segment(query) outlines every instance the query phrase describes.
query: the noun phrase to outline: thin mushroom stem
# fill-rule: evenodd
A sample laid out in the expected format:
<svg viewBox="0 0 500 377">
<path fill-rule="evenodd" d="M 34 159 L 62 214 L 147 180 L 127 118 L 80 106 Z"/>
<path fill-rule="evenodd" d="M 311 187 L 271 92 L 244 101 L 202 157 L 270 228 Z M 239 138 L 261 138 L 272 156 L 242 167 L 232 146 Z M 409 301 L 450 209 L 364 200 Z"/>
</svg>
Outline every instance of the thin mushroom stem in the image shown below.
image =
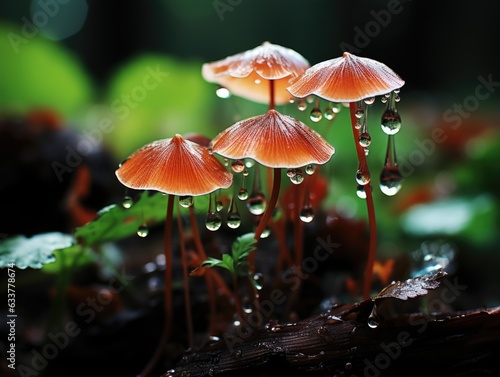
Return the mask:
<svg viewBox="0 0 500 377">
<path fill-rule="evenodd" d="M 172 295 L 171 291 L 172 273 L 172 259 L 171 238 L 172 230 L 173 204 L 175 195 L 168 195 L 166 214 L 165 231 L 165 243 L 164 247 L 165 259 L 165 266 L 164 277 L 165 281 L 164 286 L 164 302 L 165 318 L 163 331 L 160 338 L 157 346 L 155 352 L 145 367 L 141 372 L 139 376 L 142 377 L 147 377 L 152 371 L 159 360 L 165 347 L 171 331 L 173 310 L 172 309 Z"/>
<path fill-rule="evenodd" d="M 165 254 L 165 287 L 164 291 L 165 299 L 165 313 L 167 333 L 170 333 L 172 324 L 172 316 L 173 312 L 172 307 L 172 293 L 171 295 L 172 287 L 172 250 L 171 246 L 172 238 L 172 228 L 173 208 L 173 204 L 175 195 L 169 195 L 168 197 L 166 217 L 165 228 L 165 244 L 164 248 Z"/>
<path fill-rule="evenodd" d="M 275 83 L 273 79 L 269 80 L 270 93 L 269 110 L 274 109 L 275 109 Z"/>
<path fill-rule="evenodd" d="M 188 333 L 188 344 L 190 348 L 194 345 L 193 325 L 192 314 L 191 309 L 188 272 L 187 263 L 187 256 L 185 244 L 184 239 L 184 231 L 182 223 L 182 217 L 178 207 L 177 214 L 177 221 L 180 240 L 181 258 L 182 264 L 183 280 L 184 290 L 185 310 Z"/>
<path fill-rule="evenodd" d="M 364 186 L 366 197 L 366 202 L 368 214 L 369 232 L 369 246 L 367 262 L 364 277 L 365 278 L 363 292 L 363 298 L 367 300 L 370 296 L 371 287 L 373 272 L 373 267 L 376 254 L 377 242 L 376 219 L 371 187 L 370 182 Z M 364 148 L 358 143 L 360 132 L 356 127 L 356 123 L 357 119 L 355 115 L 357 107 L 356 102 L 350 102 L 350 114 L 353 133 L 360 169 L 368 173 L 369 171 Z"/>
<path fill-rule="evenodd" d="M 273 171 L 274 172 L 273 177 L 273 185 L 271 195 L 267 206 L 264 212 L 256 229 L 254 237 L 257 241 L 259 240 L 268 223 L 268 222 L 272 215 L 276 206 L 281 184 L 281 168 L 274 168 Z"/>
</svg>

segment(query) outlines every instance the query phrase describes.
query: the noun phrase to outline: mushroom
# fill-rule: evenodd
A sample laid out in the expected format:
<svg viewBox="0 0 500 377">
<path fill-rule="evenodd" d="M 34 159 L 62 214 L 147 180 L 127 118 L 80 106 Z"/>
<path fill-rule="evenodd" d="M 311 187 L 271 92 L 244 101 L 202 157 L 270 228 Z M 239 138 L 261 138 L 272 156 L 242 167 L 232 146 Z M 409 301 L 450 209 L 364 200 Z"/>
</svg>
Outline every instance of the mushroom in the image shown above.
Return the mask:
<svg viewBox="0 0 500 377">
<path fill-rule="evenodd" d="M 170 290 L 172 279 L 171 233 L 174 199 L 177 195 L 182 206 L 189 206 L 192 202 L 192 197 L 208 194 L 218 189 L 231 187 L 232 181 L 232 174 L 228 172 L 216 157 L 211 155 L 207 148 L 184 138 L 177 133 L 174 137 L 155 141 L 142 147 L 125 160 L 116 171 L 116 175 L 119 181 L 128 188 L 142 190 L 155 190 L 169 195 L 167 205 L 165 231 L 165 298 L 166 324 L 163 339 L 170 332 L 172 318 L 168 316 L 172 311 L 172 298 Z"/>
<path fill-rule="evenodd" d="M 267 167 L 273 169 L 273 183 L 271 196 L 255 232 L 255 240 L 260 238 L 277 203 L 281 182 L 281 168 L 287 168 L 292 182 L 298 183 L 302 182 L 294 174 L 296 169 L 312 164 L 325 164 L 335 152 L 334 148 L 323 139 L 319 134 L 297 119 L 280 113 L 273 109 L 269 109 L 266 114 L 252 117 L 238 122 L 218 134 L 212 141 L 210 147 L 211 151 L 224 157 L 236 160 L 250 158 Z"/>
<path fill-rule="evenodd" d="M 277 104 L 284 104 L 290 101 L 290 95 L 286 89 L 290 83 L 290 80 L 302 74 L 309 66 L 308 61 L 298 53 L 291 49 L 267 42 L 253 49 L 227 57 L 218 61 L 202 64 L 202 76 L 206 81 L 219 84 L 233 94 L 260 103 L 268 103 L 271 110 Z M 269 87 L 263 85 L 263 81 L 268 81 Z"/>
<path fill-rule="evenodd" d="M 395 106 L 397 92 L 404 85 L 404 81 L 386 65 L 375 60 L 344 52 L 342 57 L 321 62 L 309 68 L 286 89 L 295 97 L 302 98 L 311 95 L 315 95 L 329 101 L 336 102 L 349 103 L 352 127 L 359 164 L 359 168 L 356 174 L 356 180 L 358 184 L 358 196 L 366 198 L 370 234 L 370 243 L 365 275 L 366 280 L 363 292 L 364 299 L 369 297 L 376 249 L 376 220 L 370 183 L 371 179 L 366 158 L 366 149 L 371 141 L 366 124 L 368 105 L 372 104 L 375 96 L 383 95 L 382 99 L 388 102 L 388 108 L 382 118 L 382 129 L 389 134 L 389 140 L 384 171 L 382 173 L 382 192 L 392 195 L 400 189 L 402 179 L 397 168 L 393 136 L 399 129 L 401 120 Z M 391 187 L 387 190 L 383 190 L 387 186 Z M 364 122 L 359 122 L 362 117 Z M 364 109 L 361 101 L 364 101 Z"/>
</svg>

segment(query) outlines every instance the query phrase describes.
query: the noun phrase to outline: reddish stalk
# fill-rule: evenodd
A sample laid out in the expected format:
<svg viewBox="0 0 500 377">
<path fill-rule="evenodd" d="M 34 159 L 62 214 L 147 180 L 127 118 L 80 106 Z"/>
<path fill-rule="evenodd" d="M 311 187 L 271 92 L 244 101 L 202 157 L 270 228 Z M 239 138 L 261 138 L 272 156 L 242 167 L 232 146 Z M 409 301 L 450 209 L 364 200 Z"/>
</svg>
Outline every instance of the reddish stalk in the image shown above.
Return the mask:
<svg viewBox="0 0 500 377">
<path fill-rule="evenodd" d="M 182 268 L 183 276 L 184 294 L 185 306 L 185 310 L 188 333 L 188 345 L 191 349 L 194 343 L 192 312 L 191 311 L 190 297 L 187 260 L 187 256 L 185 244 L 184 239 L 184 232 L 182 224 L 182 216 L 178 207 L 177 214 L 177 219 L 180 242 Z"/>
<path fill-rule="evenodd" d="M 377 241 L 376 222 L 374 205 L 372 196 L 371 183 L 364 185 L 366 196 L 366 202 L 368 214 L 369 232 L 369 248 L 367 262 L 364 276 L 365 278 L 363 292 L 363 299 L 367 299 L 370 298 L 371 287 L 373 272 L 373 267 L 376 255 Z M 358 139 L 361 131 L 355 128 L 357 118 L 355 117 L 356 107 L 357 107 L 356 102 L 350 102 L 350 114 L 353 133 L 360 169 L 364 171 L 369 172 L 368 166 L 364 149 L 359 143 Z"/>
<path fill-rule="evenodd" d="M 173 312 L 172 307 L 172 294 L 171 290 L 172 286 L 172 253 L 171 242 L 173 210 L 173 202 L 176 195 L 168 195 L 167 207 L 166 212 L 164 251 L 165 255 L 164 290 L 164 302 L 165 318 L 163 331 L 154 354 L 140 374 L 141 377 L 145 377 L 150 374 L 159 360 L 166 345 L 168 339 L 171 332 Z"/>
<path fill-rule="evenodd" d="M 211 326 L 210 324 L 211 331 L 215 327 L 216 313 L 216 304 L 215 285 L 230 299 L 232 294 L 227 286 L 215 270 L 208 268 L 205 271 L 205 278 L 207 285 L 207 289 L 209 296 Z M 200 258 L 203 261 L 207 260 L 207 256 L 204 249 L 199 232 L 194 204 L 189 207 L 189 214 L 191 227 L 196 248 Z"/>
</svg>

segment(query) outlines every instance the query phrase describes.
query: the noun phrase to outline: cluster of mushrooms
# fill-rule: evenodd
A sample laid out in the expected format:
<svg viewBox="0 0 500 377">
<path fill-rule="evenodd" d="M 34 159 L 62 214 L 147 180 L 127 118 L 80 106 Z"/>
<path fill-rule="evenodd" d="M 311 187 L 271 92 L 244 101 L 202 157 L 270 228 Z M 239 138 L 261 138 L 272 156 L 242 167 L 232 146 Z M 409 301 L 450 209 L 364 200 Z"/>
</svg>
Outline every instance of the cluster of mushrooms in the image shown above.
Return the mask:
<svg viewBox="0 0 500 377">
<path fill-rule="evenodd" d="M 311 66 L 305 58 L 291 49 L 267 42 L 255 48 L 202 66 L 202 74 L 205 81 L 217 84 L 221 95 L 230 93 L 256 102 L 269 104 L 267 112 L 235 123 L 210 140 L 176 134 L 171 138 L 155 141 L 139 149 L 123 162 L 116 171 L 119 181 L 128 188 L 140 190 L 155 190 L 168 195 L 165 231 L 165 307 L 168 315 L 172 308 L 172 300 L 168 287 L 172 284 L 171 234 L 174 200 L 177 196 L 180 205 L 187 208 L 192 207 L 193 197 L 214 193 L 220 189 L 228 189 L 233 183 L 233 174 L 247 174 L 246 163 L 250 161 L 267 168 L 272 179 L 271 193 L 268 199 L 257 188 L 248 195 L 244 189 L 239 198 L 246 201 L 251 213 L 259 218 L 254 232 L 256 241 L 268 234 L 267 227 L 277 206 L 283 168 L 293 183 L 300 184 L 306 174 L 313 174 L 316 167 L 327 163 L 335 152 L 334 148 L 318 133 L 299 120 L 276 111 L 276 106 L 313 97 L 320 98 L 334 105 L 342 104 L 350 109 L 351 123 L 359 165 L 355 175 L 358 196 L 366 200 L 370 237 L 363 294 L 368 299 L 377 243 L 376 236 L 375 213 L 372 196 L 371 178 L 366 156 L 371 140 L 366 121 L 369 107 L 379 95 L 387 107 L 381 118 L 382 129 L 388 136 L 388 144 L 384 167 L 380 179 L 380 188 L 386 195 L 395 195 L 401 187 L 402 178 L 397 166 L 394 137 L 401 127 L 401 119 L 396 108 L 399 90 L 404 84 L 403 80 L 387 66 L 377 61 L 344 52 L 342 56 Z M 211 198 L 206 223 L 208 230 L 218 230 L 222 218 Z M 239 225 L 239 215 L 230 204 L 227 226 L 235 228 Z M 314 122 L 321 118 L 322 112 L 316 107 L 310 115 Z M 332 110 L 330 106 L 324 113 L 325 118 L 331 119 Z M 229 162 L 230 170 L 217 156 Z M 302 221 L 311 221 L 313 216 L 304 216 Z M 198 250 L 201 258 L 206 258 L 202 250 Z M 207 277 L 207 282 L 215 283 Z"/>
</svg>

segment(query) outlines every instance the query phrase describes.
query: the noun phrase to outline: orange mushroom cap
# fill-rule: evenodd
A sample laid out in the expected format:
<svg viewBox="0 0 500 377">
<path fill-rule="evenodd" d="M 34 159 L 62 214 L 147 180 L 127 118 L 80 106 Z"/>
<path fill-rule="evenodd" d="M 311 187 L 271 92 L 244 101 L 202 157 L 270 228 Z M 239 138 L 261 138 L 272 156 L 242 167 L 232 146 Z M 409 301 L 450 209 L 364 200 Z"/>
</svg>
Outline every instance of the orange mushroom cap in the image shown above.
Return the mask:
<svg viewBox="0 0 500 377">
<path fill-rule="evenodd" d="M 253 117 L 240 121 L 223 131 L 212 140 L 211 147 L 212 151 L 225 157 L 233 159 L 251 158 L 265 166 L 273 168 L 295 168 L 304 166 L 308 164 L 325 164 L 335 152 L 334 148 L 329 144 L 315 131 L 295 118 L 282 114 L 272 108 L 266 114 Z"/>
<path fill-rule="evenodd" d="M 129 157 L 116 171 L 116 175 L 120 182 L 131 189 L 154 190 L 180 196 L 196 196 L 206 194 L 221 188 L 228 188 L 232 183 L 232 174 L 228 172 L 216 157 L 211 155 L 207 148 L 185 139 L 177 133 L 173 138 L 159 140 L 144 146 Z"/>
<path fill-rule="evenodd" d="M 261 80 L 275 80 L 275 104 L 284 104 L 289 102 L 291 96 L 286 89 L 291 79 L 300 75 L 310 66 L 308 61 L 303 56 L 291 49 L 267 42 L 255 48 L 226 58 L 218 61 L 202 64 L 202 76 L 206 81 L 216 83 L 224 87 L 234 94 L 256 102 L 266 103 L 270 101 L 269 87 Z"/>
<path fill-rule="evenodd" d="M 290 85 L 287 89 L 293 96 L 300 98 L 313 94 L 330 101 L 337 102 L 353 102 L 372 97 L 388 93 L 403 86 L 405 82 L 393 71 L 384 64 L 372 59 L 358 56 L 345 52 L 343 56 L 316 64 L 308 69 Z"/>
</svg>

